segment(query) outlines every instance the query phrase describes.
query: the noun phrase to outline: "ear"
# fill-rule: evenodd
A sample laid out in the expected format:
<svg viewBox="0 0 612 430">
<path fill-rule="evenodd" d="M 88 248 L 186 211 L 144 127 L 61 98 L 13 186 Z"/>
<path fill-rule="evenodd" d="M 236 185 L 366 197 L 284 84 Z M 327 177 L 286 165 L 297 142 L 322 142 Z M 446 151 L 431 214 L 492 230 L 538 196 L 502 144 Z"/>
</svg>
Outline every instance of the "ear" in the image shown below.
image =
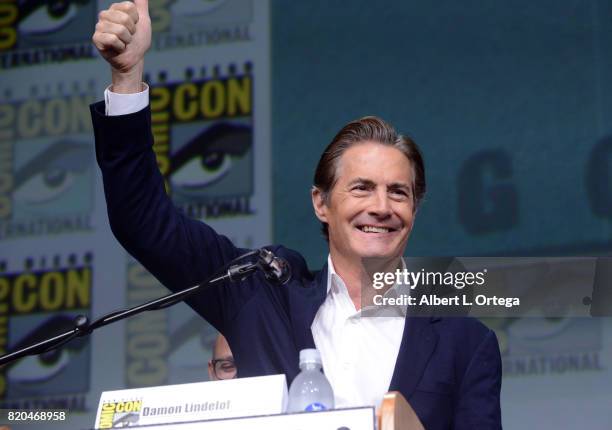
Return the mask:
<svg viewBox="0 0 612 430">
<path fill-rule="evenodd" d="M 312 202 L 315 214 L 321 222 L 327 223 L 327 212 L 328 208 L 325 202 L 324 196 L 320 189 L 313 186 L 311 192 Z"/>
</svg>

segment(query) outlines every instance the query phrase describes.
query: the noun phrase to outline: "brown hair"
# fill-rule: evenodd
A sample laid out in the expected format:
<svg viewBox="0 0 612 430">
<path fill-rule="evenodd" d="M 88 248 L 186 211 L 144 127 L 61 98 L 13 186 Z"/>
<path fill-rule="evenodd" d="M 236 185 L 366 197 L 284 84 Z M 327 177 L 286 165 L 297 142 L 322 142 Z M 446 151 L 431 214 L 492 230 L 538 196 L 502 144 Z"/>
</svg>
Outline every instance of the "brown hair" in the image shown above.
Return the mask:
<svg viewBox="0 0 612 430">
<path fill-rule="evenodd" d="M 398 134 L 390 124 L 380 118 L 373 116 L 368 116 L 353 121 L 345 125 L 336 135 L 321 156 L 314 175 L 314 187 L 319 190 L 325 203 L 329 204 L 329 195 L 337 181 L 336 173 L 340 159 L 344 152 L 353 145 L 369 141 L 395 147 L 407 157 L 413 167 L 415 178 L 412 191 L 415 209 L 421 201 L 426 191 L 425 171 L 422 155 L 416 143 L 409 137 Z M 325 239 L 329 239 L 328 224 L 322 222 L 322 229 Z"/>
</svg>

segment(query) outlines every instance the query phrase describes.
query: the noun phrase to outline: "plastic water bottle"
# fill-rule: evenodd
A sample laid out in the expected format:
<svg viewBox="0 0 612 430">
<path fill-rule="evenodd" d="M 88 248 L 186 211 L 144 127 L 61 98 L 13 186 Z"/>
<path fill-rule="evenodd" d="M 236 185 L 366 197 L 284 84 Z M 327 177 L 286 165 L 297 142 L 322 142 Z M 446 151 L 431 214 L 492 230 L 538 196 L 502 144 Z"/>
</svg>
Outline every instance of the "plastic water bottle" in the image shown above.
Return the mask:
<svg viewBox="0 0 612 430">
<path fill-rule="evenodd" d="M 295 378 L 290 387 L 289 393 L 288 412 L 315 411 L 325 410 L 334 408 L 334 395 L 330 383 L 322 372 L 322 363 L 319 351 L 315 349 L 304 349 L 300 351 L 299 360 L 299 364 L 301 371 Z"/>
</svg>

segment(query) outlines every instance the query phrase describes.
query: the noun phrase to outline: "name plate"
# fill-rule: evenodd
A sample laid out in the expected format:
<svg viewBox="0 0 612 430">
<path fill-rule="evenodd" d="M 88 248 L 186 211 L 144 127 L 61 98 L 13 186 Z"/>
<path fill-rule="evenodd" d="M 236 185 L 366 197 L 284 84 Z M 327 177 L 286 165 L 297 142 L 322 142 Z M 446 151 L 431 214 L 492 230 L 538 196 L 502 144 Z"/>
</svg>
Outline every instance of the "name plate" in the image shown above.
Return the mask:
<svg viewBox="0 0 612 430">
<path fill-rule="evenodd" d="M 237 429 L 260 430 L 302 430 L 306 429 L 327 430 L 375 430 L 375 412 L 373 407 L 359 407 L 326 411 L 310 412 L 303 412 L 292 414 L 274 415 L 251 417 L 232 418 L 201 422 L 176 423 L 149 427 L 152 430 L 233 430 Z"/>
<path fill-rule="evenodd" d="M 285 375 L 268 376 L 152 387 L 102 392 L 94 426 L 98 429 L 105 429 L 131 426 L 217 419 L 235 417 L 277 414 L 283 413 L 286 407 L 288 393 Z"/>
</svg>

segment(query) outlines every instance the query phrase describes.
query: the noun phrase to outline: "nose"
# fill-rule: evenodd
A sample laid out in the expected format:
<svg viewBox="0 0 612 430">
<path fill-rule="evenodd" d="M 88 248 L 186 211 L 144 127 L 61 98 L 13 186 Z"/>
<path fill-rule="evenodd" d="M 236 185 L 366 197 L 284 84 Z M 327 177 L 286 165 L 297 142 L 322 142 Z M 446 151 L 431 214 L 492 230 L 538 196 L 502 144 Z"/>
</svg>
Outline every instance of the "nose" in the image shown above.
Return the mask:
<svg viewBox="0 0 612 430">
<path fill-rule="evenodd" d="M 391 204 L 388 196 L 386 190 L 378 190 L 371 196 L 371 203 L 368 209 L 369 216 L 370 215 L 380 219 L 385 219 L 391 215 Z"/>
</svg>

